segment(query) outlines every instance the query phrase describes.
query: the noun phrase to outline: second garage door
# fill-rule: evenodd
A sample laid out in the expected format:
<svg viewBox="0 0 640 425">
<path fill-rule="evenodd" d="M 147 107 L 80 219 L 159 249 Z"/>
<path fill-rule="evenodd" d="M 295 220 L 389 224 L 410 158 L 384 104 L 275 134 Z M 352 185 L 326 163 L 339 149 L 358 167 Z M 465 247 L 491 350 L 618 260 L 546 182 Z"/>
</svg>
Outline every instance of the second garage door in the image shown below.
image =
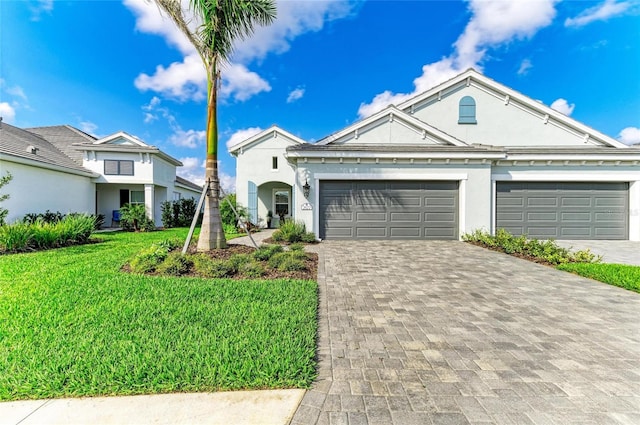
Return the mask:
<svg viewBox="0 0 640 425">
<path fill-rule="evenodd" d="M 628 183 L 604 183 L 572 182 L 559 183 L 539 182 L 497 182 L 496 217 L 497 228 L 504 228 L 516 235 L 525 234 L 532 238 L 543 239 L 628 239 Z"/>
<path fill-rule="evenodd" d="M 458 181 L 320 181 L 320 201 L 319 210 L 320 238 L 325 239 L 458 239 Z"/>
</svg>

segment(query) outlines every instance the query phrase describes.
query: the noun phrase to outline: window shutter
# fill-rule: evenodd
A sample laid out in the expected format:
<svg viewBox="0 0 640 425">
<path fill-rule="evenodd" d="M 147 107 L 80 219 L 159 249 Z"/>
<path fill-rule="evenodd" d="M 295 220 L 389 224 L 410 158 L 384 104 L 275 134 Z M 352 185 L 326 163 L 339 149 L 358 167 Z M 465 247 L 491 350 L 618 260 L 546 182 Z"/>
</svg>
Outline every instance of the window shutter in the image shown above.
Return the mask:
<svg viewBox="0 0 640 425">
<path fill-rule="evenodd" d="M 249 180 L 248 185 L 248 210 L 250 218 L 250 222 L 257 225 L 258 209 L 258 204 L 257 187 L 255 183 Z"/>
<path fill-rule="evenodd" d="M 104 163 L 104 174 L 107 175 L 117 175 L 118 173 L 118 161 L 114 160 L 105 160 Z"/>
<path fill-rule="evenodd" d="M 133 161 L 119 161 L 120 163 L 120 173 L 118 174 L 125 175 L 134 175 L 134 165 Z"/>
</svg>

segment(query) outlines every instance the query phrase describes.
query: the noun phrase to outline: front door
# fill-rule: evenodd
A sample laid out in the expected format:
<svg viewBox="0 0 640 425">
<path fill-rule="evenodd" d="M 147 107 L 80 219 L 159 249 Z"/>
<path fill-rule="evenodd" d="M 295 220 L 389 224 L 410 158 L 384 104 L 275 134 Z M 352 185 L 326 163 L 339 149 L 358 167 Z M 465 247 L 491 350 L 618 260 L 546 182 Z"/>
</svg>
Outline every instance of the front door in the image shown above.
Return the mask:
<svg viewBox="0 0 640 425">
<path fill-rule="evenodd" d="M 129 203 L 129 190 L 127 189 L 120 189 L 120 207 L 123 207 L 124 205 Z"/>
</svg>

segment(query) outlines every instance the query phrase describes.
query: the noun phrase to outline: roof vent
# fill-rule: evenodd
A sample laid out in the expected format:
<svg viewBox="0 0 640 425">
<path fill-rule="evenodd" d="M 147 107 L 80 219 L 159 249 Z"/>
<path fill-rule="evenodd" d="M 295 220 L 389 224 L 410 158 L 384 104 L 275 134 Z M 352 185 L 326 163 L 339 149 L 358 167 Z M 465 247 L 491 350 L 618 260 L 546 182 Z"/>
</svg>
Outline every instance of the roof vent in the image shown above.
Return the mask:
<svg viewBox="0 0 640 425">
<path fill-rule="evenodd" d="M 27 153 L 36 154 L 37 154 L 38 151 L 40 149 L 32 145 L 29 145 L 26 149 Z"/>
</svg>

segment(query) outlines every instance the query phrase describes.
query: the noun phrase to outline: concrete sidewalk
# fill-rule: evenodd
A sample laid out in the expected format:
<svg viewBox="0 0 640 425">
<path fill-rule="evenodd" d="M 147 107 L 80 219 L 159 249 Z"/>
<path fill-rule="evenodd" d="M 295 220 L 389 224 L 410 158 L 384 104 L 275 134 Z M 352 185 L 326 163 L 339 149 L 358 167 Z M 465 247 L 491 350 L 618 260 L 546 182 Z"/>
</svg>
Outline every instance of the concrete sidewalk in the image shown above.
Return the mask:
<svg viewBox="0 0 640 425">
<path fill-rule="evenodd" d="M 257 424 L 272 425 L 288 425 L 306 391 L 299 389 L 287 390 L 239 391 L 211 393 L 189 393 L 112 397 L 20 401 L 0 403 L 0 425 L 106 424 L 133 424 L 144 425 L 149 424 L 160 425 L 164 424 L 213 425 L 220 424 L 253 425 Z"/>
<path fill-rule="evenodd" d="M 612 263 L 633 265 L 640 266 L 640 242 L 636 241 L 620 240 L 556 240 L 557 244 L 572 251 L 590 249 L 594 254 L 602 256 L 603 263 Z"/>
</svg>

